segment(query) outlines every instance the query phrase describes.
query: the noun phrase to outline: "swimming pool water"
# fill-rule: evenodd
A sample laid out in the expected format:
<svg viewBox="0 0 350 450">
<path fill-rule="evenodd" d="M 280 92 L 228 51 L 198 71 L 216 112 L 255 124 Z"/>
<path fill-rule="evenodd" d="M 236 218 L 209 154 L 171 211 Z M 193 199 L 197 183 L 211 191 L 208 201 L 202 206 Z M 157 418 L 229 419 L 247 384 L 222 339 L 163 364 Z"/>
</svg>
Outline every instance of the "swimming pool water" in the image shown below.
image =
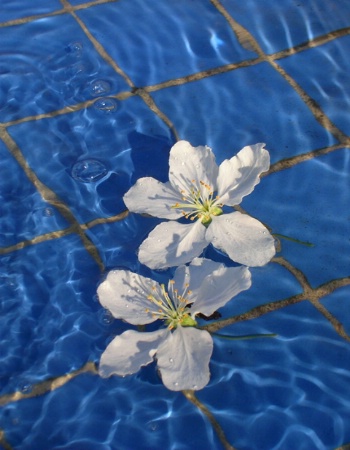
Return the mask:
<svg viewBox="0 0 350 450">
<path fill-rule="evenodd" d="M 282 450 L 332 450 L 350 443 L 350 404 L 347 394 L 350 384 L 350 316 L 348 312 L 350 289 L 350 189 L 349 124 L 350 86 L 348 53 L 350 48 L 350 6 L 346 0 L 264 0 L 177 0 L 132 0 L 57 0 L 41 1 L 2 0 L 0 18 L 0 294 L 0 446 L 6 450 L 178 450 L 197 449 Z M 276 235 L 277 255 L 268 265 L 252 269 L 252 286 L 222 308 L 223 334 L 238 335 L 276 333 L 276 338 L 233 341 L 215 338 L 209 386 L 197 392 L 172 392 L 165 388 L 153 364 L 126 378 L 101 379 L 95 370 L 102 353 L 113 337 L 133 327 L 113 318 L 99 303 L 95 291 L 108 270 L 121 267 L 164 281 L 172 271 L 154 272 L 138 263 L 138 246 L 160 220 L 127 212 L 122 197 L 138 178 L 148 176 L 167 181 L 169 149 L 179 139 L 212 147 L 218 163 L 236 154 L 243 146 L 265 141 L 271 157 L 271 168 L 241 205 L 242 209 L 265 224 Z M 208 247 L 204 256 L 231 264 L 226 256 Z M 216 323 L 203 321 L 199 324 L 214 332 Z"/>
</svg>

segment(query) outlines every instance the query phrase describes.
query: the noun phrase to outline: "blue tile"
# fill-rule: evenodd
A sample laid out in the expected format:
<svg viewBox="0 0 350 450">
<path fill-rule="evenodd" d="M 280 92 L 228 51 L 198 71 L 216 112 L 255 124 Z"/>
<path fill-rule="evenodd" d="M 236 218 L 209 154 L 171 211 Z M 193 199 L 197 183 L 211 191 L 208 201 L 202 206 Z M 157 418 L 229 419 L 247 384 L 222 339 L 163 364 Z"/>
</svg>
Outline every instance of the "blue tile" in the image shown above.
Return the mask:
<svg viewBox="0 0 350 450">
<path fill-rule="evenodd" d="M 53 206 L 45 202 L 34 186 L 25 175 L 22 169 L 11 155 L 2 142 L 0 140 L 0 165 L 1 169 L 0 186 L 0 247 L 5 247 L 13 245 L 24 240 L 29 240 L 33 238 L 37 235 L 48 233 L 67 227 L 67 223 Z"/>
<path fill-rule="evenodd" d="M 180 137 L 189 141 L 194 145 L 206 144 L 212 147 L 219 161 L 231 157 L 243 146 L 264 141 L 270 152 L 272 162 L 335 143 L 335 139 L 321 127 L 300 97 L 280 75 L 265 62 L 256 66 L 241 69 L 152 93 L 157 105 L 170 119 L 174 124 Z"/>
<path fill-rule="evenodd" d="M 335 30 L 349 26 L 348 13 L 348 0 L 337 0 L 336 2 L 328 0 L 282 0 L 277 3 L 273 0 L 267 0 L 263 2 L 260 0 L 248 0 L 244 2 L 236 0 L 221 0 L 222 4 L 236 21 L 237 21 L 251 33 L 265 52 L 270 53 L 276 52 L 284 49 L 289 48 Z"/>
<path fill-rule="evenodd" d="M 24 2 L 20 0 L 1 0 L 1 22 L 6 22 L 8 21 L 35 15 L 46 14 L 58 10 L 62 10 L 62 5 L 59 0 L 51 0 L 48 2 L 43 2 L 40 0 L 32 0 L 29 2 Z"/>
<path fill-rule="evenodd" d="M 209 443 L 210 448 L 220 448 L 220 441 L 207 425 L 200 412 L 186 400 L 182 393 L 175 393 L 164 389 L 158 376 L 152 383 L 143 380 L 142 376 L 116 377 L 104 380 L 90 374 L 84 374 L 66 384 L 62 387 L 45 395 L 8 405 L 0 411 L 1 420 L 7 439 L 13 447 L 23 450 L 46 450 L 51 449 L 66 450 L 127 450 L 131 448 L 139 450 L 171 449 L 176 441 L 177 449 L 200 448 L 203 442 Z M 191 432 L 195 427 L 196 433 Z"/>
<path fill-rule="evenodd" d="M 116 3 L 107 4 L 77 12 L 89 29 L 114 59 L 133 81 L 136 86 L 144 86 L 179 77 L 228 63 L 240 61 L 254 56 L 253 53 L 241 47 L 225 19 L 209 2 L 180 0 L 171 3 L 160 0 L 154 0 L 151 5 L 141 0 L 121 0 Z"/>
<path fill-rule="evenodd" d="M 145 104 L 139 97 L 133 97 L 123 102 L 118 102 L 115 112 L 100 111 L 93 106 L 75 113 L 62 115 L 48 120 L 36 121 L 35 126 L 30 122 L 10 127 L 9 131 L 21 149 L 31 167 L 43 183 L 52 189 L 71 209 L 79 222 L 87 222 L 98 217 L 106 217 L 125 211 L 125 206 L 121 198 L 138 177 L 147 175 L 152 176 L 160 172 L 159 167 L 166 177 L 167 173 L 168 152 L 173 142 L 169 129 Z M 83 181 L 79 178 L 74 178 L 76 164 L 89 164 L 91 160 L 96 161 L 105 169 L 105 175 L 90 182 L 84 182 L 84 170 L 82 170 Z M 35 142 L 35 151 L 32 150 Z"/>
<path fill-rule="evenodd" d="M 350 125 L 348 117 L 344 112 L 350 110 L 350 80 L 349 76 L 350 66 L 348 55 L 350 50 L 350 36 L 346 36 L 332 41 L 326 44 L 300 53 L 279 61 L 279 63 L 303 88 L 321 107 L 331 120 L 345 133 L 350 134 Z"/>
<path fill-rule="evenodd" d="M 242 206 L 251 214 L 269 225 L 275 233 L 279 233 L 298 240 L 311 243 L 314 247 L 310 247 L 297 243 L 282 239 L 282 255 L 305 274 L 313 287 L 337 278 L 349 276 L 350 270 L 350 247 L 349 234 L 350 222 L 348 210 L 349 176 L 350 164 L 349 149 L 344 149 L 297 165 L 290 169 L 269 176 L 263 179 L 255 191 L 244 199 Z"/>
<path fill-rule="evenodd" d="M 98 320 L 101 307 L 95 298 L 96 290 L 100 275 L 97 265 L 83 247 L 79 238 L 73 234 L 64 238 L 49 241 L 27 247 L 20 252 L 16 252 L 0 257 L 1 276 L 0 280 L 1 302 L 0 307 L 1 353 L 0 377 L 2 381 L 1 389 L 10 392 L 17 390 L 27 391 L 28 387 L 45 378 L 60 375 L 80 367 L 91 357 L 95 357 L 96 345 L 108 326 Z"/>
<path fill-rule="evenodd" d="M 96 95 L 92 91 L 92 83 L 97 80 L 105 80 L 109 85 L 110 89 L 106 95 L 129 89 L 124 81 L 97 53 L 93 46 L 74 19 L 67 14 L 61 16 L 42 19 L 16 27 L 0 28 L 0 39 L 3 52 L 0 77 L 0 121 L 4 122 L 17 119 L 29 115 L 35 115 L 59 109 L 65 106 L 87 100 L 93 99 Z"/>
</svg>

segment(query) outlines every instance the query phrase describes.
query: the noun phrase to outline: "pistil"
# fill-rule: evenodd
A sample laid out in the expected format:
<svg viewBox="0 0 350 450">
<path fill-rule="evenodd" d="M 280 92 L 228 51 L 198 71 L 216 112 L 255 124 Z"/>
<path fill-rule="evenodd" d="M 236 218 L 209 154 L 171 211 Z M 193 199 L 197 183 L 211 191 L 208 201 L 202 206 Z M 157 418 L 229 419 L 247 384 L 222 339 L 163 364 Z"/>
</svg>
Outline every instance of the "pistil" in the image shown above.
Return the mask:
<svg viewBox="0 0 350 450">
<path fill-rule="evenodd" d="M 223 205 L 219 203 L 219 196 L 214 197 L 214 192 L 212 187 L 206 183 L 202 181 L 199 182 L 201 187 L 197 186 L 195 180 L 191 180 L 194 186 L 190 187 L 188 192 L 181 190 L 180 192 L 185 203 L 176 203 L 171 208 L 180 209 L 184 217 L 191 220 L 200 219 L 203 226 L 208 226 L 212 220 L 212 216 L 220 216 L 223 212 L 221 208 Z"/>
</svg>

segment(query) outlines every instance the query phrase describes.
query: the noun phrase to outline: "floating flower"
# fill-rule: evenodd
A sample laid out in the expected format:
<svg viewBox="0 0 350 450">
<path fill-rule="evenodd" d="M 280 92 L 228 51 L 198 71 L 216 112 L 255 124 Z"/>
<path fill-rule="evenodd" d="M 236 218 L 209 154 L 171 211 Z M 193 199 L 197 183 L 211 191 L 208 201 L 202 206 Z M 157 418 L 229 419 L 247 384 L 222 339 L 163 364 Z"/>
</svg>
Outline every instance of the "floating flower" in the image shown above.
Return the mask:
<svg viewBox="0 0 350 450">
<path fill-rule="evenodd" d="M 209 382 L 209 362 L 213 348 L 213 342 L 209 332 L 196 328 L 196 315 L 200 312 L 208 316 L 221 307 L 240 292 L 249 288 L 251 284 L 251 276 L 248 268 L 243 266 L 227 268 L 223 264 L 196 257 L 189 266 L 181 266 L 176 269 L 173 279 L 169 281 L 167 288 L 150 279 L 126 270 L 116 270 L 109 272 L 106 280 L 102 282 L 97 291 L 101 304 L 111 312 L 113 316 L 134 325 L 142 325 L 151 323 L 159 319 L 167 326 L 153 332 L 141 332 L 129 330 L 114 338 L 102 355 L 98 371 L 102 377 L 108 377 L 113 374 L 123 376 L 137 372 L 141 366 L 151 363 L 155 355 L 163 382 L 168 389 L 176 391 L 187 389 L 199 390 Z"/>
<path fill-rule="evenodd" d="M 254 218 L 239 212 L 224 214 L 223 205 L 234 206 L 239 204 L 243 197 L 251 193 L 260 180 L 260 174 L 269 168 L 270 160 L 268 151 L 264 147 L 265 143 L 245 147 L 233 158 L 223 161 L 218 168 L 212 150 L 206 146 L 192 147 L 188 141 L 179 141 L 171 148 L 169 164 L 169 182 L 163 183 L 151 177 L 140 178 L 124 197 L 124 202 L 131 212 L 144 213 L 161 218 L 170 219 L 170 221 L 159 224 L 141 245 L 139 251 L 139 261 L 153 269 L 160 269 L 187 263 L 201 254 L 204 248 L 210 243 L 220 250 L 225 252 L 233 261 L 249 266 L 260 266 L 266 264 L 275 254 L 274 239 L 264 225 Z M 174 220 L 184 216 L 190 222 L 185 225 Z"/>
</svg>

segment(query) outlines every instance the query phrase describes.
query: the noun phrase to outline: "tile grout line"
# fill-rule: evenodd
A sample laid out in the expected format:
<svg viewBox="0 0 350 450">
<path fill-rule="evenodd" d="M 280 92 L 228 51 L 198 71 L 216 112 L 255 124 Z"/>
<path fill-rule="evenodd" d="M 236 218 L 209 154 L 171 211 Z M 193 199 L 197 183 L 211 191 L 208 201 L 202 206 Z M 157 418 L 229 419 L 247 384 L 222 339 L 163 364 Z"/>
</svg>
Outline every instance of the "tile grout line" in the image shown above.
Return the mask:
<svg viewBox="0 0 350 450">
<path fill-rule="evenodd" d="M 0 446 L 2 446 L 4 450 L 14 450 L 12 446 L 7 442 L 4 430 L 2 429 L 0 429 Z"/>
<path fill-rule="evenodd" d="M 199 401 L 195 394 L 193 390 L 183 390 L 182 392 L 186 399 L 199 409 L 202 413 L 208 420 L 216 433 L 225 450 L 236 450 L 228 441 L 222 428 L 219 424 L 214 415 L 209 408 Z"/>
<path fill-rule="evenodd" d="M 96 365 L 94 362 L 89 361 L 83 366 L 81 368 L 60 376 L 47 379 L 34 385 L 31 391 L 32 392 L 24 393 L 20 391 L 16 391 L 10 394 L 6 394 L 0 395 L 0 406 L 4 406 L 10 403 L 31 398 L 40 396 L 53 391 L 63 386 L 70 381 L 81 374 L 90 373 L 93 375 L 97 375 L 98 373 Z"/>
<path fill-rule="evenodd" d="M 350 276 L 329 281 L 315 288 L 308 288 L 301 293 L 282 300 L 274 301 L 255 307 L 244 313 L 206 325 L 199 327 L 210 332 L 216 332 L 225 327 L 233 324 L 258 318 L 269 313 L 300 302 L 307 300 L 331 323 L 338 335 L 350 342 L 350 337 L 345 331 L 343 326 L 324 306 L 319 303 L 320 298 L 329 295 L 337 289 L 350 285 Z"/>
<path fill-rule="evenodd" d="M 65 8 L 47 13 L 39 14 L 11 20 L 4 22 L 0 22 L 0 28 L 2 28 L 20 25 L 26 24 L 36 20 L 39 20 L 60 15 L 66 14 L 68 13 Z M 85 9 L 103 4 L 110 3 L 115 3 L 121 0 L 98 0 L 76 5 L 71 7 L 76 11 Z"/>
<path fill-rule="evenodd" d="M 0 139 L 5 143 L 6 147 L 22 169 L 27 177 L 40 194 L 43 200 L 55 207 L 59 212 L 71 225 L 75 232 L 80 238 L 86 250 L 93 258 L 102 272 L 104 269 L 104 265 L 97 249 L 90 239 L 86 235 L 84 231 L 72 212 L 70 211 L 69 207 L 62 202 L 56 194 L 56 193 L 49 188 L 43 183 L 40 180 L 35 173 L 29 166 L 20 149 L 8 132 L 4 127 L 0 125 Z"/>
<path fill-rule="evenodd" d="M 35 236 L 34 238 L 22 241 L 7 247 L 0 247 L 0 255 L 2 255 L 21 250 L 26 247 L 32 245 L 36 245 L 40 243 L 55 239 L 61 238 L 68 235 L 76 233 L 76 228 L 73 224 L 67 228 Z M 98 218 L 84 224 L 81 224 L 80 227 L 82 230 L 86 231 L 98 225 L 117 222 L 125 219 L 129 214 L 130 211 L 126 210 L 116 215 L 105 218 Z"/>
</svg>

